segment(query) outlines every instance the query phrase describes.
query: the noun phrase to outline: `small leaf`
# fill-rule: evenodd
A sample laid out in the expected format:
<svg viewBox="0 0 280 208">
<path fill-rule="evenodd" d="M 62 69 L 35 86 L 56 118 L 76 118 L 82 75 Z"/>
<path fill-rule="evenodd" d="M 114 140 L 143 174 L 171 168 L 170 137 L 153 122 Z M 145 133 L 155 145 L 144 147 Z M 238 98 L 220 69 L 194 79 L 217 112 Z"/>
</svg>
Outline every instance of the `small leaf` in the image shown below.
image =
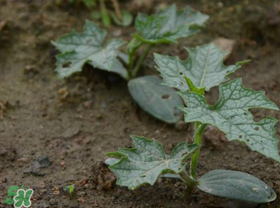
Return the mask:
<svg viewBox="0 0 280 208">
<path fill-rule="evenodd" d="M 144 14 L 140 13 L 138 15 L 135 22 L 135 25 L 138 32 L 135 37 L 144 42 L 149 43 L 165 43 L 176 42 L 177 38 L 187 37 L 196 33 L 200 31 L 199 27 L 202 27 L 208 18 L 208 15 L 198 12 L 194 11 L 189 7 L 182 11 L 176 11 L 176 5 L 173 5 L 158 13 L 154 15 L 148 16 Z"/>
<path fill-rule="evenodd" d="M 108 9 L 105 9 L 101 11 L 101 16 L 102 22 L 105 27 L 110 27 L 111 25 L 111 21 L 110 16 L 107 10 Z"/>
<path fill-rule="evenodd" d="M 110 14 L 112 18 L 112 19 L 117 25 L 124 26 L 128 26 L 132 23 L 133 19 L 133 15 L 129 12 L 125 10 L 121 10 L 122 18 L 122 20 L 119 20 L 119 19 L 115 13 L 116 12 L 112 12 L 111 10 Z"/>
<path fill-rule="evenodd" d="M 186 81 L 190 91 L 196 93 L 200 95 L 203 95 L 204 94 L 205 88 L 197 88 L 189 78 L 185 76 Z"/>
<path fill-rule="evenodd" d="M 101 17 L 101 12 L 99 11 L 93 11 L 91 14 L 92 18 L 96 20 L 99 20 Z"/>
<path fill-rule="evenodd" d="M 133 98 L 141 108 L 153 116 L 165 122 L 170 123 L 176 123 L 182 118 L 182 114 L 178 108 L 178 106 L 184 105 L 181 99 L 176 93 L 175 90 L 166 86 L 161 85 L 161 79 L 153 76 L 146 76 L 131 80 L 128 84 L 129 91 Z"/>
<path fill-rule="evenodd" d="M 227 76 L 235 71 L 240 68 L 243 62 L 237 62 L 236 65 L 224 66 L 223 61 L 227 53 L 220 51 L 218 47 L 213 44 L 207 44 L 192 49 L 190 48 L 185 48 L 189 53 L 189 58 L 185 61 L 180 60 L 178 57 L 174 57 L 157 54 L 154 55 L 158 70 L 163 78 L 163 84 L 172 87 L 176 88 L 183 92 L 190 90 L 185 80 L 185 76 L 189 78 L 197 88 L 204 88 L 208 91 L 213 87 L 218 85 L 223 82 L 227 80 L 226 76 Z"/>
<path fill-rule="evenodd" d="M 163 146 L 155 140 L 150 140 L 143 137 L 135 136 L 131 136 L 135 146 L 135 148 L 125 149 L 119 149 L 117 153 L 110 153 L 106 155 L 111 156 L 117 156 L 121 157 L 120 161 L 116 164 L 109 166 L 110 170 L 116 175 L 117 179 L 117 184 L 121 186 L 125 186 L 130 189 L 134 189 L 142 185 L 147 184 L 153 185 L 161 175 L 168 173 L 180 173 L 182 170 L 182 164 L 184 164 L 186 159 L 190 156 L 191 153 L 198 149 L 199 145 L 189 145 L 185 142 L 178 144 L 173 150 L 171 156 L 167 156 L 164 151 Z"/>
<path fill-rule="evenodd" d="M 269 187 L 266 183 L 251 175 L 246 173 L 236 171 L 220 170 L 215 170 L 210 172 L 203 176 L 198 180 L 199 184 L 197 187 L 204 192 L 218 196 L 224 197 L 232 199 L 251 202 L 256 203 L 265 203 L 273 201 L 276 199 L 276 194 L 273 189 Z"/>
<path fill-rule="evenodd" d="M 210 124 L 218 128 L 225 133 L 227 138 L 231 141 L 236 140 L 243 142 L 248 145 L 251 149 L 260 153 L 270 158 L 272 158 L 280 162 L 280 158 L 278 148 L 278 140 L 276 136 L 274 127 L 277 122 L 277 119 L 270 117 L 265 118 L 259 122 L 255 122 L 252 115 L 249 111 L 249 109 L 257 108 L 261 108 L 275 110 L 279 110 L 277 106 L 273 102 L 266 98 L 264 92 L 260 92 L 245 88 L 242 84 L 242 79 L 236 79 L 225 84 L 220 85 L 219 89 L 220 93 L 220 98 L 217 103 L 213 106 L 208 105 L 204 96 L 191 92 L 179 93 L 188 107 L 181 108 L 185 114 L 185 122 L 200 122 L 204 124 Z"/>
<path fill-rule="evenodd" d="M 66 191 L 68 190 L 69 192 L 70 198 L 72 198 L 74 191 L 75 187 L 76 186 L 72 184 L 72 185 L 67 186 L 63 188 L 65 192 Z"/>
<path fill-rule="evenodd" d="M 127 79 L 127 72 L 123 65 L 117 58 L 120 53 L 118 50 L 119 47 L 125 43 L 125 42 L 119 39 L 111 39 L 105 46 L 103 45 L 107 34 L 106 31 L 100 28 L 94 23 L 87 20 L 82 33 L 78 33 L 74 30 L 69 34 L 63 36 L 56 42 L 51 43 L 62 53 L 56 56 L 57 61 L 55 70 L 57 71 L 60 78 L 64 78 L 69 76 L 74 73 L 82 71 L 82 68 L 86 62 L 96 68 L 116 73 Z"/>
<path fill-rule="evenodd" d="M 82 0 L 82 1 L 85 5 L 86 7 L 91 8 L 95 6 L 96 6 L 96 0 Z"/>
</svg>

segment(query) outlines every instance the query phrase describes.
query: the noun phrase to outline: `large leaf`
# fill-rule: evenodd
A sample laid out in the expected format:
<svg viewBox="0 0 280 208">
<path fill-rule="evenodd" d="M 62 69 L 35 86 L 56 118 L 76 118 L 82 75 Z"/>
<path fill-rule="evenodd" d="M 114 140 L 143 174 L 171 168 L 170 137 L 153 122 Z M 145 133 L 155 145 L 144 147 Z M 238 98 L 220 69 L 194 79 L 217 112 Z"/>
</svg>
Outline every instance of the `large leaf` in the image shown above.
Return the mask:
<svg viewBox="0 0 280 208">
<path fill-rule="evenodd" d="M 208 15 L 202 14 L 204 13 L 197 12 L 188 7 L 182 11 L 176 11 L 176 7 L 177 6 L 173 5 L 156 14 L 150 16 L 144 15 L 146 14 L 139 13 L 136 19 L 135 25 L 138 32 L 139 33 L 134 36 L 144 42 L 151 43 L 163 43 L 176 42 L 177 38 L 187 37 L 196 33 L 200 31 L 199 27 L 203 26 L 207 19 L 208 19 Z"/>
<path fill-rule="evenodd" d="M 166 155 L 163 148 L 162 144 L 161 144 L 155 140 L 150 140 L 143 137 L 135 136 L 131 136 L 135 146 L 135 148 L 125 149 L 120 149 L 116 152 L 106 154 L 111 157 L 121 157 L 121 160 L 117 163 L 109 167 L 112 172 L 116 175 L 117 179 L 117 184 L 121 186 L 125 186 L 130 189 L 134 189 L 142 185 L 147 184 L 153 185 L 157 180 L 160 176 L 166 173 L 180 173 L 183 169 L 186 163 L 186 160 L 199 146 L 195 144 L 189 145 L 185 142 L 178 144 L 173 150 L 170 156 Z"/>
<path fill-rule="evenodd" d="M 249 174 L 236 171 L 220 170 L 214 170 L 201 177 L 198 181 L 199 183 L 198 188 L 203 191 L 214 195 L 228 198 L 232 199 L 245 201 L 257 203 L 265 203 L 270 202 L 276 199 L 276 195 L 274 191 L 267 184 L 255 177 Z"/>
<path fill-rule="evenodd" d="M 173 57 L 159 54 L 155 54 L 155 61 L 157 65 L 157 68 L 163 78 L 163 84 L 172 87 L 179 89 L 181 91 L 185 91 L 190 90 L 185 80 L 185 76 L 189 78 L 193 83 L 193 84 L 199 88 L 204 88 L 208 91 L 211 87 L 217 86 L 228 79 L 225 77 L 232 73 L 236 70 L 239 69 L 244 62 L 238 62 L 234 65 L 227 66 L 223 65 L 223 61 L 225 57 L 228 53 L 220 51 L 218 47 L 213 44 L 208 44 L 194 48 L 186 48 L 189 54 L 189 58 L 185 61 L 180 60 L 178 57 Z"/>
<path fill-rule="evenodd" d="M 117 58 L 119 54 L 118 48 L 126 42 L 119 39 L 112 39 L 105 45 L 103 44 L 107 34 L 106 31 L 100 28 L 94 23 L 87 20 L 82 33 L 78 33 L 74 30 L 69 34 L 63 36 L 58 39 L 58 41 L 51 43 L 62 53 L 56 56 L 57 62 L 55 71 L 56 70 L 60 78 L 64 78 L 81 71 L 84 64 L 87 63 L 97 68 L 108 71 L 116 73 L 127 79 L 127 72 L 123 65 Z"/>
<path fill-rule="evenodd" d="M 267 117 L 257 123 L 253 119 L 253 115 L 247 110 L 254 108 L 262 108 L 275 110 L 279 110 L 277 106 L 273 102 L 266 98 L 264 92 L 259 92 L 243 87 L 241 79 L 236 79 L 225 84 L 220 85 L 219 92 L 220 90 L 220 98 L 217 103 L 213 106 L 207 104 L 204 96 L 191 92 L 180 93 L 187 106 L 182 109 L 185 114 L 185 122 L 195 122 L 197 121 L 215 126 L 225 133 L 227 138 L 230 140 L 238 140 L 247 144 L 251 149 L 280 162 L 280 158 L 277 147 L 278 143 L 278 140 L 276 136 L 274 127 L 277 121 L 277 119 L 271 117 Z"/>
<path fill-rule="evenodd" d="M 161 85 L 161 79 L 154 76 L 146 76 L 138 78 L 129 81 L 128 86 L 130 93 L 139 106 L 147 112 L 153 116 L 165 122 L 170 123 L 175 123 L 179 121 L 182 117 L 182 112 L 177 108 L 183 104 L 183 103 L 180 97 L 176 94 L 175 90 L 166 86 Z"/>
</svg>

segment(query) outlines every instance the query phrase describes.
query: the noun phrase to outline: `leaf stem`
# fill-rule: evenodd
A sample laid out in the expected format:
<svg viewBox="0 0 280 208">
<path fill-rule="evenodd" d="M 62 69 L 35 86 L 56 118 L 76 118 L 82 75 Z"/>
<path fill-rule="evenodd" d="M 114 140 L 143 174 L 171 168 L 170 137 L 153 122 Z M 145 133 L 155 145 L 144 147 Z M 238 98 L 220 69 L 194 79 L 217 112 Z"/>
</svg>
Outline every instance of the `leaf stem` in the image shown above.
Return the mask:
<svg viewBox="0 0 280 208">
<path fill-rule="evenodd" d="M 140 68 L 142 63 L 147 56 L 149 52 L 153 46 L 153 44 L 148 44 L 145 50 L 140 57 L 137 62 L 132 72 L 132 77 L 135 77 L 137 74 Z"/>
<path fill-rule="evenodd" d="M 134 65 L 135 54 L 138 49 L 145 43 L 142 42 L 136 43 L 137 40 L 135 39 L 133 39 L 128 46 L 127 53 L 128 53 L 129 57 L 128 70 L 128 72 L 130 76 L 131 79 L 132 76 L 132 72 Z M 129 47 L 131 45 L 133 46 Z"/>
<path fill-rule="evenodd" d="M 190 177 L 189 176 L 186 171 L 187 170 L 185 170 L 181 172 L 180 175 L 180 176 L 185 183 L 187 187 L 185 194 L 185 196 L 189 196 L 192 192 L 194 188 L 197 184 L 197 181 L 193 179 Z"/>
<path fill-rule="evenodd" d="M 199 122 L 195 122 L 194 132 L 194 136 L 193 143 L 199 145 L 203 144 L 202 143 L 201 138 L 202 140 L 202 134 L 206 126 L 206 124 L 202 124 Z M 193 154 L 191 162 L 191 175 L 193 179 L 196 179 L 196 171 L 198 163 L 198 160 L 200 152 L 200 148 Z"/>
</svg>

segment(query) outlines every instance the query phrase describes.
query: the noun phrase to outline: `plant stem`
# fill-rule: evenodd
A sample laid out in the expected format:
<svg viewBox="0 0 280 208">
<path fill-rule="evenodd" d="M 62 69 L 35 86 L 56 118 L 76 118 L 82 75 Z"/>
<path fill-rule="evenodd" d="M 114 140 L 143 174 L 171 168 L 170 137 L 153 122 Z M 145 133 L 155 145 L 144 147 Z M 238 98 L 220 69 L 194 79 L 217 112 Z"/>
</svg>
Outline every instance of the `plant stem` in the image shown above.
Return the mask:
<svg viewBox="0 0 280 208">
<path fill-rule="evenodd" d="M 132 77 L 135 77 L 137 74 L 139 70 L 142 63 L 147 56 L 149 52 L 153 46 L 153 44 L 148 44 L 145 50 L 138 60 L 132 72 Z"/>
<path fill-rule="evenodd" d="M 202 143 L 201 138 L 202 140 L 202 134 L 206 125 L 207 124 L 202 124 L 199 122 L 195 122 L 194 135 L 194 144 L 201 145 Z M 198 160 L 200 152 L 200 148 L 193 154 L 191 162 L 191 175 L 193 179 L 196 179 L 196 171 L 198 163 Z"/>
<path fill-rule="evenodd" d="M 111 21 L 106 7 L 104 1 L 105 0 L 99 0 L 99 2 L 101 10 L 101 14 L 102 22 L 105 27 L 109 27 L 111 25 Z"/>
<path fill-rule="evenodd" d="M 188 175 L 185 170 L 180 173 L 180 177 L 182 178 L 185 183 L 187 187 L 185 194 L 185 196 L 189 196 L 192 192 L 194 188 L 197 184 L 197 181 L 188 176 Z"/>
<path fill-rule="evenodd" d="M 131 51 L 128 51 L 129 57 L 129 61 L 128 68 L 129 66 L 128 70 L 130 75 L 131 75 L 130 77 L 132 77 L 132 71 L 133 71 L 134 64 L 135 54 L 138 49 L 143 45 L 143 42 L 142 42 L 138 44 L 137 44 L 134 46 L 133 46 Z M 131 41 L 136 41 L 135 39 Z"/>
<path fill-rule="evenodd" d="M 123 21 L 122 13 L 121 12 L 118 1 L 116 0 L 111 0 L 112 3 L 116 14 L 119 20 L 122 21 Z"/>
</svg>

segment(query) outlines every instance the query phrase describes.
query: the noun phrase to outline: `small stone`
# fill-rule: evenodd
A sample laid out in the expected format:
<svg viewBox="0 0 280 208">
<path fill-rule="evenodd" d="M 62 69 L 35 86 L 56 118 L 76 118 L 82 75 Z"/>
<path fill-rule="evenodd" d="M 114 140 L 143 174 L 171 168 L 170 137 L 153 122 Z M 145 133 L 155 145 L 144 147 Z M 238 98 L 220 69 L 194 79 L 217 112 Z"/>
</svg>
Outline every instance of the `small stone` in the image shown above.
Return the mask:
<svg viewBox="0 0 280 208">
<path fill-rule="evenodd" d="M 6 183 L 7 182 L 7 178 L 3 178 L 5 179 L 1 179 L 0 182 L 1 183 Z"/>
<path fill-rule="evenodd" d="M 220 50 L 224 52 L 228 52 L 230 53 L 232 52 L 236 41 L 231 39 L 221 38 L 217 38 L 217 39 L 212 42 L 220 49 Z"/>
<path fill-rule="evenodd" d="M 23 157 L 20 158 L 19 159 L 18 157 L 17 162 L 22 163 L 27 163 L 29 160 L 29 158 Z"/>
<path fill-rule="evenodd" d="M 91 108 L 92 104 L 92 101 L 85 101 L 83 104 L 84 107 L 87 108 Z"/>
<path fill-rule="evenodd" d="M 25 74 L 34 73 L 34 74 L 38 73 L 38 67 L 35 65 L 26 65 L 24 68 L 24 72 Z"/>
<path fill-rule="evenodd" d="M 132 130 L 128 127 L 127 126 L 124 130 L 125 133 L 130 133 L 131 131 Z"/>
<path fill-rule="evenodd" d="M 188 129 L 188 124 L 183 121 L 178 121 L 175 125 L 175 129 L 180 131 L 186 129 Z"/>
<path fill-rule="evenodd" d="M 44 168 L 49 166 L 49 164 L 50 166 L 52 162 L 51 161 L 48 156 L 39 156 L 37 160 L 40 166 L 40 168 Z"/>
<path fill-rule="evenodd" d="M 63 160 L 60 164 L 61 167 L 64 167 L 66 164 L 65 160 L 64 162 Z"/>
</svg>

